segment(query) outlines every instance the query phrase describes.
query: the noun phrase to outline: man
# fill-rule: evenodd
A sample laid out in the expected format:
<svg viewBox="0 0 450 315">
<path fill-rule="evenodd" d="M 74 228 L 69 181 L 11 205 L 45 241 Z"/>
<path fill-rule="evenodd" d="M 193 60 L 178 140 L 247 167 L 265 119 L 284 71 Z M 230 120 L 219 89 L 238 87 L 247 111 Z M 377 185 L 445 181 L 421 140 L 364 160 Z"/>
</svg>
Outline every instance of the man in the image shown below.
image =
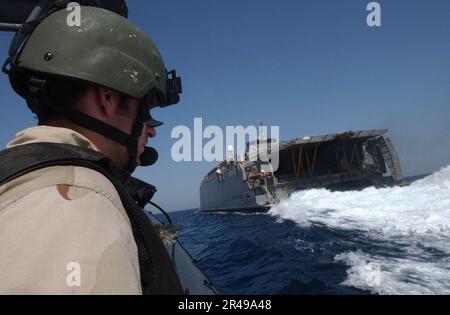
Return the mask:
<svg viewBox="0 0 450 315">
<path fill-rule="evenodd" d="M 141 209 L 155 191 L 153 186 L 138 181 L 128 176 L 139 165 L 152 165 L 157 159 L 156 150 L 146 147 L 147 138 L 156 136 L 155 127 L 163 124 L 152 119 L 148 110 L 155 106 L 167 106 L 178 102 L 181 91 L 180 80 L 173 71 L 171 78 L 167 75 L 163 61 L 157 48 L 147 36 L 126 19 L 116 14 L 99 8 L 83 7 L 80 27 L 69 26 L 66 21 L 68 12 L 63 9 L 49 16 L 38 25 L 12 63 L 9 75 L 13 87 L 26 101 L 39 120 L 38 126 L 19 132 L 8 145 L 8 150 L 0 153 L 0 277 L 0 294 L 181 294 L 182 288 L 164 246 Z"/>
</svg>

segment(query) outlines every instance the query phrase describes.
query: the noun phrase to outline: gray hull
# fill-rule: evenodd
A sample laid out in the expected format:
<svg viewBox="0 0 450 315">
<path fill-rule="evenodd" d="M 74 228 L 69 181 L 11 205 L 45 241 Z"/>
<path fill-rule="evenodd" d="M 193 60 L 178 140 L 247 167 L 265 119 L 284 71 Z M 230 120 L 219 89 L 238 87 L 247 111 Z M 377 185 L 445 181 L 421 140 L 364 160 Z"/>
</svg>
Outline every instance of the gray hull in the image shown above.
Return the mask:
<svg viewBox="0 0 450 315">
<path fill-rule="evenodd" d="M 200 210 L 205 212 L 222 211 L 264 211 L 268 209 L 265 199 L 260 203 L 257 202 L 262 198 L 257 197 L 254 191 L 243 178 L 244 175 L 239 168 L 232 166 L 231 170 L 222 176 L 217 176 L 202 182 L 200 189 L 200 199 L 201 201 Z"/>
<path fill-rule="evenodd" d="M 216 295 L 218 294 L 209 278 L 202 271 L 195 261 L 178 241 L 170 245 L 165 244 L 168 253 L 174 265 L 176 271 L 180 280 L 181 285 L 186 295 Z M 150 212 L 146 212 L 147 216 L 149 217 L 153 224 L 163 224 Z"/>
<path fill-rule="evenodd" d="M 247 156 L 246 160 L 223 162 L 206 174 L 200 185 L 200 210 L 205 212 L 222 211 L 266 211 L 281 200 L 286 198 L 295 191 L 317 188 L 325 188 L 331 190 L 357 190 L 372 186 L 378 187 L 389 186 L 403 183 L 399 160 L 391 141 L 382 136 L 388 130 L 373 130 L 295 139 L 281 143 L 278 148 L 280 160 L 279 167 L 276 171 L 267 171 L 272 166 L 257 160 L 252 160 Z"/>
</svg>

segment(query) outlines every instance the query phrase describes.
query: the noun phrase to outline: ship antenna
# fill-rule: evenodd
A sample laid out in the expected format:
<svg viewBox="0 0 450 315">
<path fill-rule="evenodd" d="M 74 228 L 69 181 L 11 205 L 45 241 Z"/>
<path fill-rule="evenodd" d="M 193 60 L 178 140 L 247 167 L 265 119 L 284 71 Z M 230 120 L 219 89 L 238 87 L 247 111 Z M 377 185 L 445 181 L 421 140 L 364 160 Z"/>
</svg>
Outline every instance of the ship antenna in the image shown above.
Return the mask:
<svg viewBox="0 0 450 315">
<path fill-rule="evenodd" d="M 259 125 L 260 126 L 259 129 L 259 133 L 258 140 L 266 140 L 266 134 L 264 132 L 264 128 L 262 127 L 266 127 L 266 123 L 263 121 L 261 121 Z"/>
</svg>

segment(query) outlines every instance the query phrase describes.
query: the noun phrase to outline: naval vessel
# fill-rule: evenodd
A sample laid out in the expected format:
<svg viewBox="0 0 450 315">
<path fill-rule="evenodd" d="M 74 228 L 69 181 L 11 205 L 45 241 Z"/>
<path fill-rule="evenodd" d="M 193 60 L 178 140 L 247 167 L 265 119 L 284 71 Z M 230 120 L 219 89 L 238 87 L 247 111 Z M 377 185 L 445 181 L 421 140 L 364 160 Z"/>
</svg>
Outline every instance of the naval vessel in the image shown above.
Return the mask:
<svg viewBox="0 0 450 315">
<path fill-rule="evenodd" d="M 247 149 L 244 155 L 223 161 L 204 176 L 200 186 L 200 210 L 205 212 L 222 211 L 266 211 L 294 192 L 307 189 L 324 188 L 334 191 L 359 190 L 370 186 L 379 187 L 404 184 L 399 158 L 391 140 L 384 136 L 389 130 L 382 130 L 350 131 L 342 133 L 298 138 L 275 144 L 275 140 L 259 138 L 247 144 Z M 270 158 L 260 159 L 255 148 L 269 154 L 278 152 L 278 166 L 276 170 L 272 167 Z"/>
</svg>

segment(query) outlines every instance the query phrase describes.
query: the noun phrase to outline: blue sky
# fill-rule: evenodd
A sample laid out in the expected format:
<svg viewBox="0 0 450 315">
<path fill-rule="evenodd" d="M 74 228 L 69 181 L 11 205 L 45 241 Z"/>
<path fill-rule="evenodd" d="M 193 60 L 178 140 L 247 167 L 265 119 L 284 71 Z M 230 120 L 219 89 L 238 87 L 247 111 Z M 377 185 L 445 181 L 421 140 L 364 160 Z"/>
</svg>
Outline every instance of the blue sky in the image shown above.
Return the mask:
<svg viewBox="0 0 450 315">
<path fill-rule="evenodd" d="M 170 155 L 171 148 L 176 140 L 170 137 L 172 129 L 178 125 L 193 126 L 194 117 L 202 117 L 205 125 L 256 125 L 263 120 L 269 125 L 279 125 L 281 139 L 362 129 L 390 128 L 389 135 L 397 147 L 405 176 L 432 172 L 450 163 L 450 2 L 445 0 L 411 0 L 379 1 L 382 8 L 382 28 L 369 28 L 366 23 L 368 1 L 354 0 L 305 1 L 293 0 L 268 1 L 262 0 L 192 0 L 152 1 L 128 0 L 130 18 L 151 36 L 161 50 L 168 68 L 175 68 L 183 78 L 184 92 L 180 105 L 153 111 L 153 117 L 165 121 L 152 145 L 160 151 L 160 160 L 156 166 L 137 170 L 137 176 L 157 186 L 159 191 L 154 200 L 170 210 L 194 208 L 199 204 L 198 190 L 202 176 L 216 163 L 198 162 L 172 162 Z M 17 131 L 36 124 L 22 100 L 11 91 L 6 76 L 0 78 L 0 89 L 2 105 L 0 145 L 4 146 Z M 11 34 L 1 33 L 0 38 L 0 56 L 6 56 Z"/>
</svg>

